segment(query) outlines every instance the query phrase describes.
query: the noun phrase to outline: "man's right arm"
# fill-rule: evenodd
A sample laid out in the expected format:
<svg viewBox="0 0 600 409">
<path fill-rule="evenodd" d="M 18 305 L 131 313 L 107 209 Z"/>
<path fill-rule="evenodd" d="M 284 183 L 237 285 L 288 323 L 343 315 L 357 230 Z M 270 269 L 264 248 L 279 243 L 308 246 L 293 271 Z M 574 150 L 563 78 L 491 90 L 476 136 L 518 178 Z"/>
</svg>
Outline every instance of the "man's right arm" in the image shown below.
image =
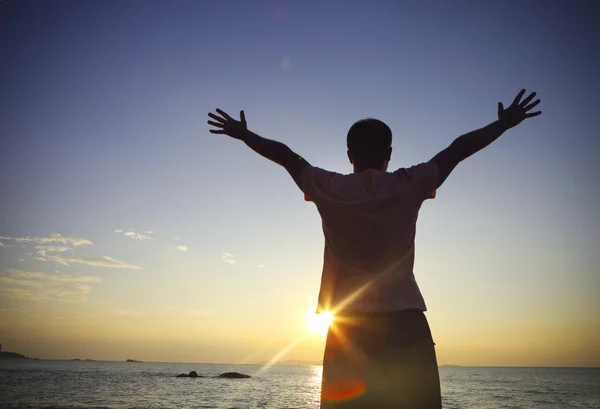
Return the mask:
<svg viewBox="0 0 600 409">
<path fill-rule="evenodd" d="M 501 136 L 507 129 L 500 121 L 496 121 L 483 128 L 470 132 L 459 137 L 453 141 L 451 145 L 434 156 L 432 160 L 438 166 L 438 180 L 436 188 L 440 187 L 449 175 L 460 162 L 487 146 Z"/>
<path fill-rule="evenodd" d="M 528 103 L 536 96 L 535 92 L 531 94 L 521 102 L 521 99 L 525 92 L 524 88 L 516 97 L 511 105 L 505 110 L 501 102 L 498 105 L 498 120 L 480 129 L 470 132 L 459 137 L 448 147 L 433 157 L 431 161 L 435 162 L 438 168 L 438 180 L 436 188 L 440 187 L 458 163 L 486 147 L 500 137 L 504 132 L 520 123 L 525 119 L 539 115 L 541 111 L 531 113 L 527 113 L 541 101 L 539 99 L 530 104 Z"/>
</svg>

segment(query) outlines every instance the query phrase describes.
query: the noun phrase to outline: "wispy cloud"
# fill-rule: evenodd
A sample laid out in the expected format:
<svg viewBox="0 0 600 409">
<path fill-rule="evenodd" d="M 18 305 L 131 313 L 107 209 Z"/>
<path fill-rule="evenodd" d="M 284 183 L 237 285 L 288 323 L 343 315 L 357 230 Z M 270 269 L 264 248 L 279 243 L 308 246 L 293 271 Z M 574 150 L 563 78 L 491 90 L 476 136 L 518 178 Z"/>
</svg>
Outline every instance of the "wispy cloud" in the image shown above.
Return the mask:
<svg viewBox="0 0 600 409">
<path fill-rule="evenodd" d="M 227 253 L 223 252 L 221 257 L 224 262 L 231 264 L 235 264 L 236 262 L 233 255 L 229 253 Z"/>
<path fill-rule="evenodd" d="M 65 283 L 53 283 L 45 286 L 45 292 L 52 297 L 57 298 L 68 301 L 85 301 L 88 299 L 83 295 L 91 293 L 92 287 L 81 283 L 63 282 Z"/>
<path fill-rule="evenodd" d="M 19 280 L 14 278 L 2 276 L 0 276 L 0 283 L 11 284 L 28 287 L 33 287 L 38 288 L 43 286 L 43 283 L 27 280 Z"/>
<path fill-rule="evenodd" d="M 145 235 L 131 231 L 127 231 L 129 232 L 125 232 L 124 235 L 134 240 L 147 240 L 151 238 L 147 235 Z"/>
<path fill-rule="evenodd" d="M 86 276 L 68 275 L 55 273 L 55 274 L 36 272 L 25 271 L 13 269 L 8 269 L 9 275 L 16 278 L 29 278 L 52 281 L 67 282 L 96 282 L 96 283 L 101 281 L 99 277 L 91 276 Z"/>
<path fill-rule="evenodd" d="M 62 246 L 55 246 L 43 245 L 39 245 L 35 247 L 37 248 L 35 249 L 42 250 L 49 252 L 62 252 L 67 251 L 72 249 L 70 247 Z"/>
<path fill-rule="evenodd" d="M 25 243 L 22 245 L 34 244 L 37 254 L 36 259 L 42 261 L 50 261 L 67 266 L 74 264 L 81 264 L 91 266 L 132 269 L 140 269 L 140 267 L 106 256 L 66 256 L 59 253 L 70 251 L 79 246 L 86 245 L 93 245 L 91 241 L 86 239 L 58 234 L 54 234 L 43 237 L 12 237 L 0 236 L 0 240 L 6 240 L 13 241 L 17 243 Z M 26 255 L 33 255 L 29 251 Z M 25 261 L 21 257 L 18 261 Z"/>
<path fill-rule="evenodd" d="M 74 264 L 81 264 L 89 266 L 102 267 L 132 269 L 141 269 L 141 267 L 134 265 L 106 256 L 97 256 L 93 257 L 81 256 L 76 256 L 64 257 L 60 255 L 51 255 L 49 256 L 39 256 L 35 258 L 41 261 L 52 261 L 67 266 Z"/>
<path fill-rule="evenodd" d="M 127 230 L 117 229 L 113 231 L 116 233 L 121 233 L 125 236 L 131 239 L 136 240 L 148 240 L 152 238 L 149 235 L 154 233 L 151 231 L 145 231 L 145 235 L 137 232 L 132 229 Z"/>
<path fill-rule="evenodd" d="M 257 267 L 261 269 L 266 268 L 267 268 L 267 266 L 263 264 L 259 264 Z"/>
<path fill-rule="evenodd" d="M 57 246 L 41 245 L 37 245 L 36 247 L 38 255 L 45 256 L 47 253 L 62 252 L 68 251 L 72 249 L 72 248 L 64 246 Z"/>
<path fill-rule="evenodd" d="M 71 245 L 75 247 L 83 245 L 92 245 L 93 243 L 86 239 L 69 236 L 64 236 L 60 234 L 54 234 L 49 236 L 41 237 L 28 237 L 16 238 L 10 237 L 0 236 L 0 240 L 9 240 L 14 241 L 18 243 L 33 243 L 42 244 L 51 243 L 60 244 Z"/>
<path fill-rule="evenodd" d="M 182 251 L 183 252 L 188 250 L 188 247 L 187 246 L 179 245 L 180 246 L 176 246 L 176 248 L 178 251 Z"/>
<path fill-rule="evenodd" d="M 281 61 L 280 64 L 281 69 L 284 70 L 288 70 L 292 68 L 293 66 L 291 59 L 289 56 L 284 56 Z"/>
<path fill-rule="evenodd" d="M 172 239 L 176 240 L 180 240 L 180 238 L 176 236 L 172 236 Z"/>
<path fill-rule="evenodd" d="M 83 283 L 99 282 L 101 280 L 97 277 L 79 276 L 41 273 L 37 272 L 31 272 L 9 269 L 8 272 L 12 277 L 0 276 L 0 283 L 3 283 L 0 294 L 11 298 L 32 299 L 56 298 L 65 301 L 70 301 L 79 302 L 88 300 L 84 297 L 92 291 L 92 287 Z"/>
<path fill-rule="evenodd" d="M 14 299 L 33 300 L 38 300 L 39 298 L 38 294 L 33 291 L 28 289 L 14 288 L 10 288 L 6 286 L 2 286 L 0 289 L 0 296 Z"/>
</svg>

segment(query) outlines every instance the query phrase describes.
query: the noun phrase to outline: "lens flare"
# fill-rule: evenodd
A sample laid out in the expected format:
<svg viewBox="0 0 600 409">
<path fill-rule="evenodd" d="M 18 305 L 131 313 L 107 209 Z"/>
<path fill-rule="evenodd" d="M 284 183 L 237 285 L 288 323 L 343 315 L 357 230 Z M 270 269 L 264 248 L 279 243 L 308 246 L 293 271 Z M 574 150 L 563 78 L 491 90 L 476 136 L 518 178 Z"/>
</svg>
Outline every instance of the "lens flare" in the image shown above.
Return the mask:
<svg viewBox="0 0 600 409">
<path fill-rule="evenodd" d="M 316 333 L 322 335 L 326 335 L 334 317 L 332 312 L 325 311 L 318 314 L 310 313 L 308 317 L 308 325 L 310 333 Z"/>
</svg>

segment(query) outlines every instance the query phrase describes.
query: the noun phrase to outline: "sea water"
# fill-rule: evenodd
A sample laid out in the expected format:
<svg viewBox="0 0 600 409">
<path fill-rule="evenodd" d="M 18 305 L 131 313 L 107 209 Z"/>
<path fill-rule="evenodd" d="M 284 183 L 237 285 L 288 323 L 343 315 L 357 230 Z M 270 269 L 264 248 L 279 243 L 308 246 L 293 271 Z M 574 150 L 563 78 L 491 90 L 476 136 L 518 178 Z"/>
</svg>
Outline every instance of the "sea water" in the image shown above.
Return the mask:
<svg viewBox="0 0 600 409">
<path fill-rule="evenodd" d="M 303 408 L 318 408 L 322 366 L 288 366 L 278 365 L 267 368 L 257 365 L 235 365 L 122 362 L 24 360 L 0 360 L 0 407 L 19 409 L 128 408 Z M 575 408 L 600 409 L 600 368 L 519 368 L 497 367 L 440 367 L 443 402 L 444 409 L 519 409 L 523 408 L 566 409 Z M 229 379 L 215 377 L 221 373 L 233 371 L 251 375 L 250 379 Z M 178 373 L 186 373 L 196 370 L 203 378 L 175 378 Z"/>
</svg>

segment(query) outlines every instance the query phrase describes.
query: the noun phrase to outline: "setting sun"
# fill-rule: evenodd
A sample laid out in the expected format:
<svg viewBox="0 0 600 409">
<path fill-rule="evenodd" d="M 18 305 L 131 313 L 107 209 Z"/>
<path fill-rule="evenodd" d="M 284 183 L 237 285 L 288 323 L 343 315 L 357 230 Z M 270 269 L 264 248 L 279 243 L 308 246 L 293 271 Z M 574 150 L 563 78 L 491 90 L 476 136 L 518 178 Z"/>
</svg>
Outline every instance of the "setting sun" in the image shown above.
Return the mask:
<svg viewBox="0 0 600 409">
<path fill-rule="evenodd" d="M 333 320 L 333 312 L 326 311 L 318 314 L 312 312 L 308 315 L 308 319 L 309 331 L 312 333 L 317 333 L 322 335 L 326 335 L 330 325 Z"/>
</svg>

